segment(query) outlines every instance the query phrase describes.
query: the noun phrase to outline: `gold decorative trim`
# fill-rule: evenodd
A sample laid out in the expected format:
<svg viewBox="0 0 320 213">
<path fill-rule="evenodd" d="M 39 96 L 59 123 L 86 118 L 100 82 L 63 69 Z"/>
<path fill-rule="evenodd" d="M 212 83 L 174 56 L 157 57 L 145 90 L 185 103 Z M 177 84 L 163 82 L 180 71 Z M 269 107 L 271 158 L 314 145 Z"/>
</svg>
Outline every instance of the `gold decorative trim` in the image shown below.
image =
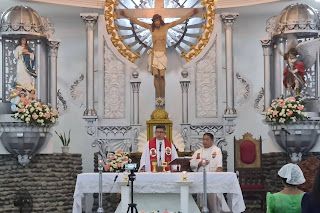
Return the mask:
<svg viewBox="0 0 320 213">
<path fill-rule="evenodd" d="M 117 34 L 118 26 L 114 22 L 117 16 L 114 10 L 119 4 L 117 0 L 106 0 L 105 11 L 106 28 L 107 32 L 111 37 L 111 41 L 117 49 L 119 53 L 133 63 L 137 58 L 140 58 L 140 53 L 135 52 L 131 52 L 131 47 L 123 43 L 123 37 Z M 181 57 L 185 58 L 187 62 L 191 61 L 195 57 L 200 54 L 204 47 L 208 44 L 209 40 L 214 28 L 215 13 L 214 4 L 214 0 L 202 0 L 201 5 L 206 9 L 206 13 L 203 14 L 203 18 L 206 19 L 206 23 L 202 27 L 203 34 L 197 37 L 198 43 L 190 46 L 190 50 L 187 54 L 186 52 L 181 53 Z"/>
<path fill-rule="evenodd" d="M 135 53 L 131 52 L 131 47 L 123 43 L 123 37 L 118 35 L 117 30 L 118 32 L 118 27 L 114 22 L 114 21 L 117 17 L 116 12 L 115 14 L 114 10 L 118 5 L 119 4 L 117 0 L 106 0 L 105 11 L 104 15 L 105 15 L 107 33 L 111 36 L 111 40 L 112 44 L 116 47 L 119 53 L 133 63 L 137 58 L 140 58 L 140 53 Z"/>
<path fill-rule="evenodd" d="M 203 34 L 198 36 L 198 43 L 190 46 L 190 50 L 187 54 L 186 52 L 181 53 L 181 57 L 185 58 L 187 62 L 191 61 L 194 58 L 201 53 L 201 52 L 208 43 L 214 28 L 215 13 L 214 4 L 214 0 L 204 0 L 200 3 L 205 9 L 206 7 L 206 13 L 203 14 L 204 19 L 206 19 L 206 22 L 202 27 Z"/>
</svg>

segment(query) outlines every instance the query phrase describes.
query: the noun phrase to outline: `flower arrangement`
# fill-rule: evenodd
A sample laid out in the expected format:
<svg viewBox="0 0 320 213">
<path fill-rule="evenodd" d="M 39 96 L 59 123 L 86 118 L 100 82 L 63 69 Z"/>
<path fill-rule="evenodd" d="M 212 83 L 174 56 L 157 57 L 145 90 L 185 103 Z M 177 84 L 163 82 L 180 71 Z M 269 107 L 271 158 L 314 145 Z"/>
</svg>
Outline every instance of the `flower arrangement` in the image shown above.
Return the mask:
<svg viewBox="0 0 320 213">
<path fill-rule="evenodd" d="M 28 102 L 30 101 L 25 101 L 15 105 L 17 106 L 18 112 L 11 116 L 15 119 L 20 120 L 28 124 L 35 126 L 44 126 L 47 124 L 54 124 L 59 116 L 59 114 L 57 110 L 53 109 L 52 108 L 50 104 L 47 105 L 41 102 L 34 101 Z"/>
<path fill-rule="evenodd" d="M 272 101 L 271 107 L 268 107 L 266 113 L 265 118 L 267 122 L 271 122 L 279 124 L 284 124 L 295 123 L 297 120 L 308 119 L 307 113 L 303 112 L 302 112 L 304 108 L 304 104 L 302 100 L 294 97 L 290 97 L 285 99 L 279 98 Z"/>
<path fill-rule="evenodd" d="M 108 156 L 107 161 L 105 167 L 105 171 L 108 172 L 123 172 L 124 170 L 124 165 L 128 163 L 130 163 L 133 161 L 128 157 L 129 153 L 128 152 L 124 152 L 121 150 L 116 150 L 115 153 L 108 153 Z"/>
</svg>

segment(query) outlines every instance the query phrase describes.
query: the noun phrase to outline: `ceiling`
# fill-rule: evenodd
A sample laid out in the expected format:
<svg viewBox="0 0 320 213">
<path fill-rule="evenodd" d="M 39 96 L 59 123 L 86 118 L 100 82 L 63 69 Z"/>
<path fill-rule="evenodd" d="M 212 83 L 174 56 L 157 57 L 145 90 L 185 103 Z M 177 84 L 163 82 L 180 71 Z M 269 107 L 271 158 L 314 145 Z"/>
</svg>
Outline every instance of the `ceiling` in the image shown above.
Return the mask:
<svg viewBox="0 0 320 213">
<path fill-rule="evenodd" d="M 29 6 L 36 10 L 40 15 L 50 18 L 56 17 L 63 18 L 72 18 L 70 17 L 79 18 L 79 13 L 96 13 L 103 14 L 103 6 L 102 1 L 104 2 L 106 0 L 1 0 L 0 9 L 0 13 L 7 9 L 13 6 L 18 5 L 22 5 Z M 218 0 L 218 13 L 223 12 L 238 12 L 242 16 L 271 16 L 279 14 L 287 5 L 294 3 L 301 3 L 308 4 L 316 9 L 320 9 L 320 2 L 315 2 L 315 0 Z M 239 7 L 230 7 L 234 6 L 253 4 L 253 2 L 260 4 L 255 5 L 245 6 Z M 62 3 L 70 5 L 70 1 L 73 4 L 79 6 L 72 6 L 62 5 Z M 45 2 L 55 2 L 55 4 L 49 3 Z M 227 6 L 230 8 L 222 8 Z M 270 2 L 268 3 L 262 3 L 264 2 Z"/>
</svg>

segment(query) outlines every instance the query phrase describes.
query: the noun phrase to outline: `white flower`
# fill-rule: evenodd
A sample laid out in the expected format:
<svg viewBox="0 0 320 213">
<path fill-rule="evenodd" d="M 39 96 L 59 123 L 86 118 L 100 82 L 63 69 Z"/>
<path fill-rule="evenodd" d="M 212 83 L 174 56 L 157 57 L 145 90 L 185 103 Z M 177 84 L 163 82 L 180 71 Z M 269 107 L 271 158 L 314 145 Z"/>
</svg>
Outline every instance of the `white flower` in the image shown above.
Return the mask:
<svg viewBox="0 0 320 213">
<path fill-rule="evenodd" d="M 34 107 L 31 107 L 30 111 L 31 113 L 36 109 Z"/>
</svg>

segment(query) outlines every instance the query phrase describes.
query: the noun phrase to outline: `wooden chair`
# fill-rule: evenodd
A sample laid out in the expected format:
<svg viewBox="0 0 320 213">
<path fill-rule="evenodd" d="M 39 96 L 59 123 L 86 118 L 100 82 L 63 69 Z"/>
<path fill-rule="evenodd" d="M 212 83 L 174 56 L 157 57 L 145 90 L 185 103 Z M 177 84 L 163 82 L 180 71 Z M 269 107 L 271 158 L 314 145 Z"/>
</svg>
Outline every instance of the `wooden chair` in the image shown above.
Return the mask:
<svg viewBox="0 0 320 213">
<path fill-rule="evenodd" d="M 264 177 L 261 165 L 261 160 L 262 152 L 261 143 L 262 141 L 260 136 L 259 140 L 253 138 L 250 133 L 245 133 L 242 138 L 238 140 L 234 137 L 234 161 L 235 171 L 238 175 L 239 183 L 245 200 L 259 200 L 261 205 L 261 211 L 265 213 L 266 205 L 266 195 L 267 191 L 264 185 Z"/>
</svg>

